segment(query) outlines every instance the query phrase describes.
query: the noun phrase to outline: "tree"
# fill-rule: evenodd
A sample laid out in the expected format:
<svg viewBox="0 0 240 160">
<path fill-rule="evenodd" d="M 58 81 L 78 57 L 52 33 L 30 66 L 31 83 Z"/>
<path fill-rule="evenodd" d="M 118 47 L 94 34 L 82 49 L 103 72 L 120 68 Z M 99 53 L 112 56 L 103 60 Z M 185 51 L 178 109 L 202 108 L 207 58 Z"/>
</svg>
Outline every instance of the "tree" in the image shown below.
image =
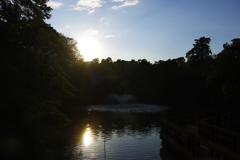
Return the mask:
<svg viewBox="0 0 240 160">
<path fill-rule="evenodd" d="M 193 44 L 194 47 L 189 51 L 186 53 L 187 63 L 189 70 L 189 76 L 187 80 L 189 81 L 188 86 L 190 92 L 189 97 L 190 102 L 191 100 L 196 102 L 200 104 L 201 103 L 205 103 L 205 102 L 207 99 L 205 87 L 206 77 L 203 76 L 203 68 L 202 68 L 208 58 L 212 53 L 209 44 L 211 40 L 210 38 L 202 37 L 198 38 L 200 39 L 195 39 L 195 44 Z"/>
<path fill-rule="evenodd" d="M 66 37 L 59 33 L 43 21 L 50 18 L 50 12 L 51 8 L 46 5 L 47 0 L 0 0 L 0 63 L 2 64 L 0 70 L 1 77 L 0 82 L 0 93 L 1 125 L 4 129 L 3 134 L 3 138 L 7 137 L 10 133 L 21 138 L 24 145 L 19 147 L 28 152 L 36 153 L 43 159 L 43 150 L 50 154 L 52 142 L 56 137 L 59 130 L 65 124 L 69 122 L 67 116 L 62 113 L 59 108 L 62 104 L 63 100 L 73 95 L 74 88 L 69 81 L 69 70 L 79 59 L 78 55 L 79 53 L 76 47 L 76 41 L 70 38 Z"/>
<path fill-rule="evenodd" d="M 186 57 L 188 60 L 188 62 L 196 63 L 197 62 L 201 62 L 212 54 L 209 44 L 211 40 L 210 38 L 200 37 L 202 38 L 196 39 L 195 40 L 196 43 L 192 45 L 194 46 L 191 50 L 186 53 Z"/>
<path fill-rule="evenodd" d="M 47 7 L 47 2 L 50 0 L 0 0 L 0 21 L 5 22 L 10 22 L 23 20 L 25 21 L 34 20 L 38 20 L 42 21 L 43 20 L 48 19 L 51 17 L 50 12 L 52 10 L 48 5 Z"/>
<path fill-rule="evenodd" d="M 105 59 L 104 59 L 101 60 L 101 64 L 102 63 L 106 64 L 104 63 L 108 64 L 113 62 L 111 58 L 109 57 Z"/>
<path fill-rule="evenodd" d="M 209 71 L 206 83 L 207 87 L 213 98 L 220 101 L 225 100 L 226 103 L 235 103 L 239 104 L 240 94 L 240 43 L 240 39 L 236 38 L 231 41 L 233 43 L 229 44 L 227 43 L 223 45 L 223 49 L 217 56 L 210 67 L 210 71 Z"/>
</svg>

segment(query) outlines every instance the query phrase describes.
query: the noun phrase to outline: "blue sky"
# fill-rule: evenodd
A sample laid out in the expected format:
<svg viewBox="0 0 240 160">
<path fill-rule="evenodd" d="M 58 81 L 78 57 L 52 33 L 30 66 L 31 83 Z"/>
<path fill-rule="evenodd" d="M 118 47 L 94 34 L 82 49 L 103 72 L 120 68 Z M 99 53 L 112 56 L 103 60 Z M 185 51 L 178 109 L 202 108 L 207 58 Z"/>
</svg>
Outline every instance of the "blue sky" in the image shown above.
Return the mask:
<svg viewBox="0 0 240 160">
<path fill-rule="evenodd" d="M 219 53 L 223 49 L 222 44 L 229 42 L 235 38 L 240 38 L 240 0 L 55 0 L 48 3 L 53 9 L 52 13 L 52 18 L 46 21 L 59 32 L 78 41 L 78 48 L 86 61 L 96 58 L 103 59 L 110 57 L 115 61 L 118 59 L 126 60 L 139 59 L 146 59 L 151 62 L 176 58 L 181 57 L 185 57 L 186 52 L 190 50 L 193 46 L 194 40 L 203 36 L 212 38 L 210 44 L 213 54 Z"/>
</svg>

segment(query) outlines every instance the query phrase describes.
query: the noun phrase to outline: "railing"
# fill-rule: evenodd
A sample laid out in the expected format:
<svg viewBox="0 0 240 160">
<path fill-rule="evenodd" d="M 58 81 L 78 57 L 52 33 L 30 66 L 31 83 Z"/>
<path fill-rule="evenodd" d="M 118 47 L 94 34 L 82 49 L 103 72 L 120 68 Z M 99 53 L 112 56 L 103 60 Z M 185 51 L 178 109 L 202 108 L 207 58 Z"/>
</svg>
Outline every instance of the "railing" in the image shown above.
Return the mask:
<svg viewBox="0 0 240 160">
<path fill-rule="evenodd" d="M 232 111 L 225 114 L 217 115 L 217 116 L 202 120 L 201 122 L 205 122 L 212 125 L 220 127 L 226 127 L 234 123 L 235 122 L 240 120 L 240 110 L 235 110 L 237 111 Z"/>
<path fill-rule="evenodd" d="M 170 122 L 163 120 L 163 123 L 161 123 L 165 126 L 162 126 L 161 136 L 164 137 L 163 140 L 166 138 L 166 140 L 172 144 L 176 148 L 189 159 L 194 159 L 194 151 L 195 153 L 194 147 L 195 143 L 194 142 L 194 134 L 189 133 L 184 130 L 180 127 Z"/>
<path fill-rule="evenodd" d="M 185 155 L 189 159 L 194 159 L 201 156 L 207 156 L 216 158 L 220 159 L 235 160 L 240 160 L 240 134 L 226 129 L 229 125 L 240 121 L 240 109 L 238 105 L 230 107 L 215 109 L 208 111 L 201 112 L 179 116 L 171 118 L 163 119 L 162 124 L 161 136 L 173 145 Z M 197 133 L 191 133 L 185 126 L 189 124 L 195 124 L 197 129 Z M 197 126 L 196 122 L 198 122 Z"/>
<path fill-rule="evenodd" d="M 211 118 L 198 122 L 198 134 L 206 139 L 211 141 L 223 147 L 225 147 L 234 152 L 240 154 L 240 134 L 224 128 L 225 127 L 235 122 L 240 120 L 240 110 L 236 111 L 237 112 L 222 115 Z"/>
<path fill-rule="evenodd" d="M 168 120 L 170 122 L 171 122 L 180 126 L 182 126 L 186 124 L 190 124 L 195 122 L 201 120 L 217 116 L 223 114 L 236 111 L 236 110 L 240 109 L 240 106 L 239 105 L 233 106 L 227 107 L 214 109 L 200 112 L 193 113 L 191 114 L 187 114 L 179 116 L 177 116 L 165 119 Z"/>
</svg>

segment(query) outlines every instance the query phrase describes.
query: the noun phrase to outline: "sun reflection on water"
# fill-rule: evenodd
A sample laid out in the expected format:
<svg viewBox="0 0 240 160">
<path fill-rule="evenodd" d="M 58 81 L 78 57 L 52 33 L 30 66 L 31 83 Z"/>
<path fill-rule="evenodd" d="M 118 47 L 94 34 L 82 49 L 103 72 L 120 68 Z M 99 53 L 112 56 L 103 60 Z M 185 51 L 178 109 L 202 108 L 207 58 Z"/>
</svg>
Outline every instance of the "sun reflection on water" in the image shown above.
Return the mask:
<svg viewBox="0 0 240 160">
<path fill-rule="evenodd" d="M 85 146 L 89 146 L 91 144 L 92 140 L 91 134 L 91 130 L 88 126 L 85 130 L 85 132 L 83 136 L 83 142 Z"/>
</svg>

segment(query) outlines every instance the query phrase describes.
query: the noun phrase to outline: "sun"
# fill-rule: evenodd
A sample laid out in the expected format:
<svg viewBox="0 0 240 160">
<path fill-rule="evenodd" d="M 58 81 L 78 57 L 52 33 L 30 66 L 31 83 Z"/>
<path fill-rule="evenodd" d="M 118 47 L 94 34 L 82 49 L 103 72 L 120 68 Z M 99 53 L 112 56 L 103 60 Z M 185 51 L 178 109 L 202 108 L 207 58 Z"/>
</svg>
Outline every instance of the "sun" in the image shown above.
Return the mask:
<svg viewBox="0 0 240 160">
<path fill-rule="evenodd" d="M 83 37 L 78 40 L 78 44 L 77 46 L 80 51 L 80 53 L 83 57 L 85 61 L 90 61 L 94 59 L 95 58 L 99 58 L 99 57 L 101 54 L 101 48 L 99 44 L 96 39 L 89 37 Z"/>
</svg>

